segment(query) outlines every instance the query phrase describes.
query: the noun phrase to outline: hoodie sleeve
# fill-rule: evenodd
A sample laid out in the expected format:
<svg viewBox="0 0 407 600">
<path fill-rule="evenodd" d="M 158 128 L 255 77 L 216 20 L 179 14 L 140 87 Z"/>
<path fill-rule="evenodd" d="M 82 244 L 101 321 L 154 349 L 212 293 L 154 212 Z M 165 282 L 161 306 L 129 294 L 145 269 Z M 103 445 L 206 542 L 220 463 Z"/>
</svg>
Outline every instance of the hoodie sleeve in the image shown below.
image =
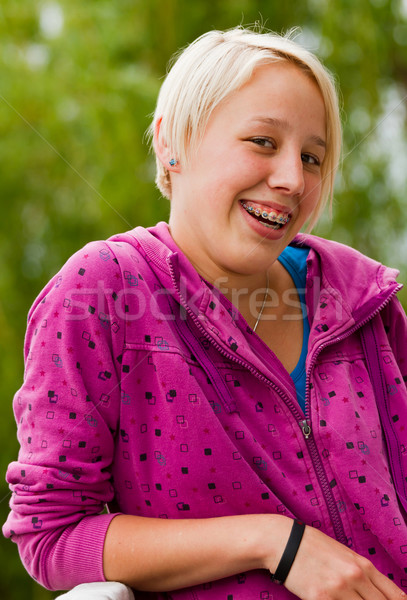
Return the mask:
<svg viewBox="0 0 407 600">
<path fill-rule="evenodd" d="M 10 504 L 11 511 L 2 532 L 17 544 L 23 564 L 32 577 L 49 589 L 67 589 L 84 582 L 105 580 L 102 566 L 104 537 L 114 515 L 103 511 L 114 495 L 110 472 L 114 451 L 114 441 L 120 404 L 119 374 L 124 335 L 123 313 L 119 304 L 122 299 L 122 274 L 110 247 L 104 242 L 93 242 L 73 256 L 43 290 L 30 310 L 24 351 L 25 357 L 24 383 L 15 396 L 13 404 L 20 446 L 18 460 L 9 465 L 6 477 L 12 492 Z"/>
</svg>

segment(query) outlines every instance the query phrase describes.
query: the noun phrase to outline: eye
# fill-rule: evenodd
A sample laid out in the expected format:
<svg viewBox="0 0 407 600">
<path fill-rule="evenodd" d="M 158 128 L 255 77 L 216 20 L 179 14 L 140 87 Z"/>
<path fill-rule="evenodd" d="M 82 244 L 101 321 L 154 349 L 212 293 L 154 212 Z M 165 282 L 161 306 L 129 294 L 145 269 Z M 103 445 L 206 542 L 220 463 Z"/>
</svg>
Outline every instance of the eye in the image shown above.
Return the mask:
<svg viewBox="0 0 407 600">
<path fill-rule="evenodd" d="M 249 142 L 250 141 L 258 146 L 265 148 L 274 148 L 277 146 L 276 145 L 273 139 L 266 137 L 258 137 L 250 138 Z"/>
<path fill-rule="evenodd" d="M 301 153 L 301 158 L 304 163 L 315 166 L 320 166 L 321 163 L 318 157 L 314 155 L 305 153 L 303 153 L 302 155 Z"/>
</svg>

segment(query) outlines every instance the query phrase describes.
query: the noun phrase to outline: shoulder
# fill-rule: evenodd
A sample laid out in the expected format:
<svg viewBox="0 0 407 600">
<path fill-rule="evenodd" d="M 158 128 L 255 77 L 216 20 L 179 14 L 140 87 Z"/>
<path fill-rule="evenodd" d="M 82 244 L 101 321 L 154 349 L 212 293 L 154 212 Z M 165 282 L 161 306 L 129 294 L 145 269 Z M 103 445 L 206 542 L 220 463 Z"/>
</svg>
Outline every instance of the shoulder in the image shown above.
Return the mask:
<svg viewBox="0 0 407 600">
<path fill-rule="evenodd" d="M 86 286 L 92 285 L 101 279 L 108 281 L 113 278 L 118 269 L 118 265 L 114 254 L 107 241 L 92 241 L 74 253 L 51 279 L 45 287 L 43 291 L 49 292 L 52 290 L 58 290 L 70 288 L 80 290 Z"/>
<path fill-rule="evenodd" d="M 117 260 L 113 250 L 107 241 L 92 241 L 76 252 L 71 256 L 56 276 L 60 281 L 64 280 L 73 283 L 83 284 L 83 282 L 92 282 L 101 278 L 107 279 L 112 278 L 117 270 Z"/>
<path fill-rule="evenodd" d="M 299 234 L 294 240 L 294 245 L 310 247 L 319 258 L 320 268 L 326 276 L 335 276 L 342 280 L 358 281 L 359 285 L 370 284 L 373 280 L 379 289 L 384 289 L 394 283 L 399 273 L 398 269 L 388 267 L 364 254 L 358 250 L 345 244 L 316 236 L 307 234 Z"/>
<path fill-rule="evenodd" d="M 336 241 L 324 238 L 311 234 L 300 234 L 295 237 L 293 243 L 299 247 L 307 247 L 312 249 L 322 256 L 326 254 L 334 254 L 339 258 L 343 260 L 348 259 L 353 259 L 357 258 L 362 261 L 366 261 L 378 265 L 380 264 L 353 247 Z"/>
<path fill-rule="evenodd" d="M 92 241 L 74 253 L 44 287 L 38 295 L 31 308 L 29 315 L 40 305 L 48 304 L 59 301 L 68 306 L 72 298 L 104 294 L 110 289 L 113 293 L 123 287 L 123 272 L 128 264 L 138 259 L 138 252 L 136 247 L 130 243 L 131 239 L 121 240 L 119 235 L 115 239 Z"/>
<path fill-rule="evenodd" d="M 119 273 L 132 263 L 139 263 L 142 257 L 139 251 L 140 247 L 136 239 L 128 233 L 122 233 L 106 240 L 91 241 L 82 248 L 74 253 L 66 262 L 52 280 L 60 285 L 64 282 L 72 284 L 77 284 L 82 287 L 84 283 L 94 283 L 101 279 L 106 282 L 117 281 Z"/>
</svg>

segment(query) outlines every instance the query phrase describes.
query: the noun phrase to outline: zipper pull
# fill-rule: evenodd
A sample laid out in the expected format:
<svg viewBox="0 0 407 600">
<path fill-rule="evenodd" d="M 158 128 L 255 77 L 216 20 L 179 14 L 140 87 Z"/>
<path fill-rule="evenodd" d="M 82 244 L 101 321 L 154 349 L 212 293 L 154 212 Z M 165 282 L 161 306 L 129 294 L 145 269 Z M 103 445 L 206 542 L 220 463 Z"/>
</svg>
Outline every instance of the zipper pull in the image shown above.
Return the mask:
<svg viewBox="0 0 407 600">
<path fill-rule="evenodd" d="M 307 420 L 303 420 L 299 422 L 299 424 L 302 430 L 305 439 L 308 439 L 310 436 L 312 431 L 310 426 Z"/>
</svg>

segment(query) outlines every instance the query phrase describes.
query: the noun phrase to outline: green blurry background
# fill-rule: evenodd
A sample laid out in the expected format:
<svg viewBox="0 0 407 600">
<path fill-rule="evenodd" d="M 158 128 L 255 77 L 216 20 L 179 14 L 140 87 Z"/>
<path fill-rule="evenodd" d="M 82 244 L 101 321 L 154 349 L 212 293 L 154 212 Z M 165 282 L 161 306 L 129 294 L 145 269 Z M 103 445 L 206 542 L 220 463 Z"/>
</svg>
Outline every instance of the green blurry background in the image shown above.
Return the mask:
<svg viewBox="0 0 407 600">
<path fill-rule="evenodd" d="M 168 204 L 154 187 L 154 163 L 143 136 L 154 108 L 155 98 L 171 54 L 207 30 L 259 22 L 278 32 L 300 25 L 302 31 L 297 40 L 316 52 L 336 75 L 342 89 L 345 145 L 343 163 L 337 184 L 332 223 L 325 217 L 315 232 L 349 244 L 401 270 L 401 281 L 407 278 L 407 197 L 406 107 L 407 69 L 407 0 L 164 0 L 63 0 L 53 2 L 2 0 L 0 7 L 0 305 L 0 471 L 4 475 L 7 464 L 17 456 L 17 444 L 11 406 L 12 396 L 21 383 L 23 370 L 22 349 L 26 316 L 29 306 L 41 288 L 71 254 L 89 240 L 103 238 L 138 225 L 148 226 L 168 217 Z M 0 598 L 7 600 L 44 600 L 56 597 L 32 581 L 21 566 L 15 544 L 0 538 Z M 0 481 L 0 521 L 4 522 L 8 509 L 8 487 Z"/>
</svg>

